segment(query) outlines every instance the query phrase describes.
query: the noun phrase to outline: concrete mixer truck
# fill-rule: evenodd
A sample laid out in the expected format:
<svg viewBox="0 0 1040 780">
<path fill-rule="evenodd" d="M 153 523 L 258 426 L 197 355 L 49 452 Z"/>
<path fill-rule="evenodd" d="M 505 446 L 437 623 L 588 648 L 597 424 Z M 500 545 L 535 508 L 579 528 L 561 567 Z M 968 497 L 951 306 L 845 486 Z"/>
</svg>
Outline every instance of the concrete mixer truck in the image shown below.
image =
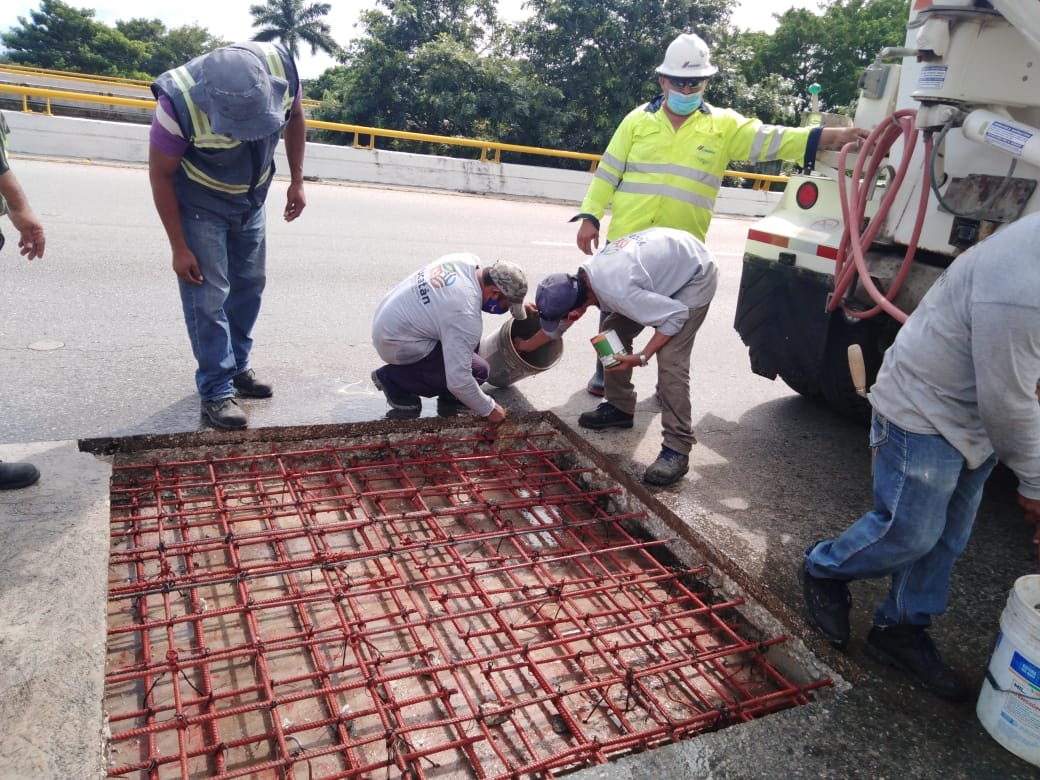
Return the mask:
<svg viewBox="0 0 1040 780">
<path fill-rule="evenodd" d="M 821 400 L 843 415 L 864 418 L 870 409 L 850 378 L 848 347 L 859 345 L 869 387 L 896 332 L 946 266 L 961 252 L 1024 215 L 1040 210 L 1040 0 L 913 0 L 904 46 L 884 49 L 862 75 L 854 124 L 872 132 L 860 148 L 820 154 L 816 170 L 792 176 L 774 211 L 749 228 L 734 325 L 747 346 L 753 372 L 772 379 L 779 377 L 799 394 Z M 1022 251 L 1035 253 L 1040 274 L 1040 246 L 1022 247 Z"/>
</svg>

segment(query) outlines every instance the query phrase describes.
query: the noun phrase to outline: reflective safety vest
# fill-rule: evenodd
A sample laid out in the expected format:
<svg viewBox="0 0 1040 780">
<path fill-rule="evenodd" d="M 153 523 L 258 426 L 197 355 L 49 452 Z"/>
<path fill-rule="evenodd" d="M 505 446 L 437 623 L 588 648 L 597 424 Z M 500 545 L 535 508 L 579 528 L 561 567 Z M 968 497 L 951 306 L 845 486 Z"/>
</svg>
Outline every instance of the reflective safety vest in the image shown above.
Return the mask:
<svg viewBox="0 0 1040 780">
<path fill-rule="evenodd" d="M 245 210 L 257 207 L 263 203 L 275 171 L 274 156 L 280 133 L 254 141 L 240 141 L 212 132 L 207 114 L 191 99 L 190 90 L 201 76 L 208 54 L 197 57 L 185 64 L 161 74 L 152 85 L 153 94 L 165 94 L 172 103 L 175 118 L 189 146 L 181 160 L 176 183 L 178 197 L 183 204 L 199 206 L 213 211 L 226 212 L 229 206 Z M 299 79 L 294 62 L 282 47 L 273 43 L 247 42 L 233 45 L 251 52 L 261 60 L 269 74 L 286 80 L 289 86 L 283 98 L 284 127 L 299 89 Z"/>
<path fill-rule="evenodd" d="M 613 202 L 606 240 L 611 240 L 655 226 L 683 229 L 703 241 L 706 237 L 718 191 L 729 163 L 734 160 L 762 162 L 780 159 L 808 164 L 814 162 L 820 128 L 791 128 L 766 124 L 733 111 L 703 104 L 676 131 L 662 106 L 663 95 L 631 112 L 621 121 L 601 159 L 581 206 L 581 212 L 601 220 L 609 203 Z"/>
</svg>

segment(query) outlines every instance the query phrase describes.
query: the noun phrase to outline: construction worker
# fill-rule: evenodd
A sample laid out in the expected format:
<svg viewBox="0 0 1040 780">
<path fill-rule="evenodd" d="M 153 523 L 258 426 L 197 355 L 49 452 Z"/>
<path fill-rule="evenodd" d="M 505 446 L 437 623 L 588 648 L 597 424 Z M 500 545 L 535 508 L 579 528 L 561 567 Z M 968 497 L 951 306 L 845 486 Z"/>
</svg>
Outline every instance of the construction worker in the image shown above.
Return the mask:
<svg viewBox="0 0 1040 780">
<path fill-rule="evenodd" d="M 711 61 L 709 47 L 699 36 L 685 32 L 671 42 L 656 72 L 661 94 L 630 112 L 617 128 L 604 153 L 579 209 L 580 213 L 570 221 L 580 220 L 576 245 L 589 256 L 599 247 L 601 221 L 610 203 L 611 215 L 606 237 L 608 241 L 654 226 L 683 229 L 704 242 L 724 173 L 732 160 L 748 160 L 756 163 L 777 160 L 793 161 L 806 168 L 814 166 L 817 148 L 840 147 L 868 136 L 867 131 L 857 128 L 788 127 L 768 125 L 730 109 L 714 106 L 703 100 L 708 83 L 718 69 Z M 594 395 L 603 396 L 602 364 L 597 363 L 597 371 L 586 387 Z"/>
<path fill-rule="evenodd" d="M 0 113 L 0 215 L 7 214 L 19 235 L 18 245 L 21 255 L 30 261 L 44 255 L 45 247 L 45 237 L 42 224 L 32 209 L 15 175 L 10 169 L 7 154 L 7 135 L 9 129 L 4 118 Z M 30 486 L 38 481 L 40 473 L 33 464 L 25 462 L 0 463 L 0 490 L 17 489 Z M 4 244 L 4 237 L 0 232 L 0 250 Z"/>
<path fill-rule="evenodd" d="M 510 313 L 516 319 L 525 319 L 527 283 L 524 273 L 517 265 L 503 260 L 484 266 L 478 256 L 468 253 L 455 253 L 441 257 L 402 280 L 378 305 L 373 319 L 372 342 L 385 365 L 370 374 L 375 387 L 384 394 L 391 411 L 388 418 L 407 419 L 421 415 L 421 397 L 436 397 L 438 414 L 450 417 L 466 408 L 495 424 L 504 421 L 507 411 L 480 387 L 490 376 L 490 363 L 477 352 L 482 334 L 482 312 L 494 314 Z"/>
<path fill-rule="evenodd" d="M 196 380 L 204 422 L 221 429 L 245 428 L 248 419 L 233 397 L 266 398 L 273 394 L 272 386 L 257 380 L 250 364 L 252 330 L 258 315 L 266 279 L 266 228 L 264 203 L 275 172 L 274 153 L 283 129 L 290 174 L 283 219 L 293 222 L 304 210 L 303 163 L 306 130 L 301 101 L 300 82 L 294 62 L 282 47 L 269 43 L 247 42 L 220 48 L 159 76 L 151 88 L 158 101 L 150 134 L 149 173 L 154 202 L 170 243 L 188 334 L 197 363 Z"/>
<path fill-rule="evenodd" d="M 517 352 L 530 352 L 562 334 L 593 305 L 608 313 L 603 326 L 617 333 L 623 352 L 604 356 L 616 364 L 606 370 L 606 398 L 596 409 L 579 415 L 579 426 L 594 430 L 633 428 L 636 397 L 631 371 L 656 361 L 662 414 L 663 443 L 659 456 L 645 471 L 643 480 L 659 487 L 677 482 L 689 469 L 689 454 L 695 441 L 690 393 L 690 360 L 695 337 L 706 316 L 717 287 L 717 263 L 705 244 L 685 231 L 669 228 L 652 228 L 617 239 L 600 250 L 574 274 L 555 273 L 542 280 L 535 296 L 542 329 L 528 339 L 515 340 Z M 633 348 L 634 337 L 647 327 L 655 331 L 640 351 Z"/>
</svg>

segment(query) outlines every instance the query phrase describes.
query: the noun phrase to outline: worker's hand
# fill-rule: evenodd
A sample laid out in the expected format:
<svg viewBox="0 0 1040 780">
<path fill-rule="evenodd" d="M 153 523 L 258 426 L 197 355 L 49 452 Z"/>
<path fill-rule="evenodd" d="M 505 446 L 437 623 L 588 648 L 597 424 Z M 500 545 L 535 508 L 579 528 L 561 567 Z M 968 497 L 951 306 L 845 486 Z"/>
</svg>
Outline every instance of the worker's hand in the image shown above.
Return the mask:
<svg viewBox="0 0 1040 780">
<path fill-rule="evenodd" d="M 582 219 L 578 230 L 576 243 L 579 249 L 586 255 L 591 255 L 599 246 L 599 229 L 591 219 Z"/>
<path fill-rule="evenodd" d="M 506 410 L 501 405 L 496 402 L 494 407 L 490 414 L 486 418 L 489 423 L 497 425 L 505 420 L 507 415 Z"/>
<path fill-rule="evenodd" d="M 1033 539 L 1034 543 L 1040 544 L 1040 499 L 1032 499 L 1019 494 L 1018 499 L 1018 503 L 1025 511 L 1025 520 L 1033 524 L 1036 528 Z"/>
<path fill-rule="evenodd" d="M 622 354 L 615 354 L 614 357 L 618 361 L 617 365 L 603 369 L 608 372 L 614 372 L 627 370 L 631 370 L 635 368 L 639 368 L 641 365 L 638 355 Z"/>
<path fill-rule="evenodd" d="M 870 133 L 866 129 L 855 127 L 828 127 L 822 129 L 819 143 L 822 148 L 837 149 L 841 149 L 847 144 L 852 143 L 859 144 L 868 138 Z"/>
<path fill-rule="evenodd" d="M 303 183 L 301 180 L 300 182 L 291 182 L 287 190 L 286 206 L 284 212 L 284 217 L 285 221 L 290 222 L 298 218 L 306 206 Z"/>
<path fill-rule="evenodd" d="M 186 247 L 174 251 L 172 265 L 174 271 L 181 281 L 192 284 L 202 284 L 204 280 L 195 255 Z"/>
<path fill-rule="evenodd" d="M 13 210 L 9 213 L 9 218 L 19 233 L 19 244 L 20 254 L 30 260 L 44 256 L 45 238 L 42 225 L 32 210 L 26 207 L 17 211 Z"/>
</svg>

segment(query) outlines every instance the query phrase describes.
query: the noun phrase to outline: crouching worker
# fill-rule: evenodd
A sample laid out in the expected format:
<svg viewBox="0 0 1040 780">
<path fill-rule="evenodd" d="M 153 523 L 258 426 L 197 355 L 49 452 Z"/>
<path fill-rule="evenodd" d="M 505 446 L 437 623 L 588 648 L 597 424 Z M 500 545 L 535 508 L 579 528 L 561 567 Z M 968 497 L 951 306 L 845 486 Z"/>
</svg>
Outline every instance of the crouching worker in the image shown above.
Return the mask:
<svg viewBox="0 0 1040 780">
<path fill-rule="evenodd" d="M 504 421 L 506 410 L 480 388 L 491 372 L 488 362 L 477 353 L 482 333 L 482 311 L 494 314 L 510 313 L 519 320 L 527 317 L 523 302 L 527 289 L 526 276 L 518 266 L 503 260 L 483 268 L 477 255 L 457 253 L 444 256 L 405 279 L 384 297 L 377 308 L 373 322 L 372 341 L 380 357 L 387 364 L 372 372 L 372 382 L 385 396 L 392 409 L 390 416 L 400 418 L 419 417 L 422 397 L 436 397 L 438 414 L 450 416 L 467 408 L 494 424 Z"/>
<path fill-rule="evenodd" d="M 690 394 L 690 362 L 695 336 L 705 318 L 717 287 L 717 265 L 707 246 L 687 232 L 669 228 L 651 228 L 626 236 L 606 245 L 572 275 L 560 273 L 547 276 L 538 287 L 536 301 L 542 329 L 529 339 L 516 340 L 517 351 L 528 352 L 559 336 L 592 305 L 609 314 L 603 322 L 604 329 L 616 331 L 625 352 L 614 355 L 618 363 L 605 369 L 605 400 L 595 410 L 579 415 L 579 426 L 595 430 L 633 427 L 636 398 L 631 372 L 656 361 L 658 372 L 658 393 L 662 408 L 663 445 L 657 459 L 645 472 L 643 481 L 660 486 L 676 483 L 689 469 L 689 452 L 695 442 Z M 647 326 L 655 332 L 641 349 L 633 349 L 633 339 Z"/>
</svg>

